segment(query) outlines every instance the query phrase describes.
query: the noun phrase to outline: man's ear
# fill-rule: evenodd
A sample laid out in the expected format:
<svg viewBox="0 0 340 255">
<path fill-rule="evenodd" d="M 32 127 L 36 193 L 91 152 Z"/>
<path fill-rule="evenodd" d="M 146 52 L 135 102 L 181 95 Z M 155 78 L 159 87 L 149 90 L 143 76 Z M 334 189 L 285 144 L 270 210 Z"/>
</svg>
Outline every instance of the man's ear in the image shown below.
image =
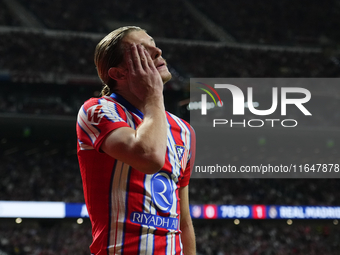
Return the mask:
<svg viewBox="0 0 340 255">
<path fill-rule="evenodd" d="M 126 78 L 127 70 L 120 67 L 111 67 L 108 71 L 108 73 L 109 77 L 113 79 L 118 81 L 119 80 L 125 80 Z"/>
</svg>

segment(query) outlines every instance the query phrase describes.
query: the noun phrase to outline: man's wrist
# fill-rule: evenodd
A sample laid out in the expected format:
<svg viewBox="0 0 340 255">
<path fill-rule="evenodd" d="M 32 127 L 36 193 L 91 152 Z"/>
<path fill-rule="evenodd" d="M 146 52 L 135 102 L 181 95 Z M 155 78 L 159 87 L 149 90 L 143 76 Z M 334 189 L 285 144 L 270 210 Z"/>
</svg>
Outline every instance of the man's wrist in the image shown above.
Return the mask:
<svg viewBox="0 0 340 255">
<path fill-rule="evenodd" d="M 165 111 L 164 100 L 162 95 L 161 97 L 151 98 L 148 99 L 144 107 L 144 114 L 148 114 L 149 112 L 153 112 L 152 113 L 156 110 Z"/>
</svg>

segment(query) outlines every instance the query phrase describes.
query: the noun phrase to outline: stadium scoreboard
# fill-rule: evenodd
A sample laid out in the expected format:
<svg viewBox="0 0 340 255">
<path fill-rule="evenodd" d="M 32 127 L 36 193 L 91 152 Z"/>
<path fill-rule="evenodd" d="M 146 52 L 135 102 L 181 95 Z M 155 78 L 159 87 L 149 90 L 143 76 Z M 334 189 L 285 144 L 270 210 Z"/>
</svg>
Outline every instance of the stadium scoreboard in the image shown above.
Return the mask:
<svg viewBox="0 0 340 255">
<path fill-rule="evenodd" d="M 340 206 L 300 206 L 278 205 L 227 205 L 206 204 L 202 205 L 190 205 L 190 212 L 193 219 L 334 219 L 340 219 Z M 85 218 L 89 217 L 86 205 L 82 203 L 46 202 L 21 201 L 0 201 L 0 218 L 77 218 Z"/>
</svg>

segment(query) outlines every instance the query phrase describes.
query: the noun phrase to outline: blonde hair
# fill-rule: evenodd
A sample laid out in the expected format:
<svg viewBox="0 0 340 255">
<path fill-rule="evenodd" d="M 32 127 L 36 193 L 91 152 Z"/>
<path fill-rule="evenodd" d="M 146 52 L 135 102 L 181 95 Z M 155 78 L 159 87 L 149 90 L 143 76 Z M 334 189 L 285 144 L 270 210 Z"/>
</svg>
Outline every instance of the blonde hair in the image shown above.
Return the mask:
<svg viewBox="0 0 340 255">
<path fill-rule="evenodd" d="M 125 35 L 132 31 L 137 31 L 144 30 L 139 27 L 135 26 L 126 26 L 117 29 L 113 31 L 104 37 L 97 45 L 95 49 L 94 60 L 97 70 L 98 75 L 102 82 L 103 82 L 104 86 L 101 92 L 102 96 L 110 94 L 110 90 L 114 88 L 117 82 L 108 75 L 108 70 L 112 67 L 117 67 L 123 60 L 124 52 L 121 46 L 121 42 Z"/>
</svg>

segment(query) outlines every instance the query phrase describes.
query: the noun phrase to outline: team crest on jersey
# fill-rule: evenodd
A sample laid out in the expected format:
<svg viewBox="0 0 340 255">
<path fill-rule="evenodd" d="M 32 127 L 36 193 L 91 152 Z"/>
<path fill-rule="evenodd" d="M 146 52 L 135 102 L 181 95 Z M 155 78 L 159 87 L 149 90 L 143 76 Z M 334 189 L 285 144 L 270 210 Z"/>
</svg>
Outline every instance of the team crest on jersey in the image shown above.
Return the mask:
<svg viewBox="0 0 340 255">
<path fill-rule="evenodd" d="M 179 145 L 175 145 L 177 158 L 180 164 L 182 169 L 185 169 L 186 168 L 187 160 L 188 152 L 187 154 L 187 149 L 183 146 Z"/>
<path fill-rule="evenodd" d="M 93 124 L 99 124 L 99 123 L 103 116 L 101 113 L 101 111 L 102 105 L 96 105 L 91 107 L 87 110 L 87 114 L 88 120 L 89 121 Z"/>
</svg>

